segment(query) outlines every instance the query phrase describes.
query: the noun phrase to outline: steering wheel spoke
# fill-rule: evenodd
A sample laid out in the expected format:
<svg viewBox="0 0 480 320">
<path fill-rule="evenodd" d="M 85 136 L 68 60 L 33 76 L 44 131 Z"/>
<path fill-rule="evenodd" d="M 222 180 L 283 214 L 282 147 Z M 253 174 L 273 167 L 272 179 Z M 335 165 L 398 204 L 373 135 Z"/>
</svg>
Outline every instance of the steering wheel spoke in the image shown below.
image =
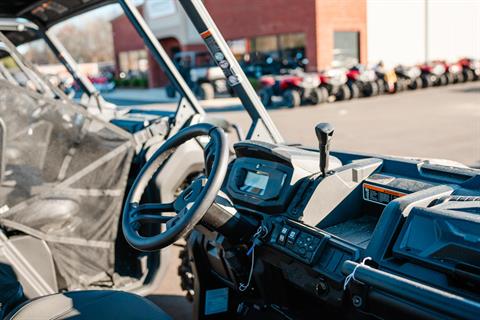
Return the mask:
<svg viewBox="0 0 480 320">
<path fill-rule="evenodd" d="M 143 223 L 147 223 L 168 224 L 169 221 L 173 220 L 174 216 L 163 216 L 148 214 L 144 214 L 146 215 L 138 215 L 130 219 L 130 223 L 134 229 L 138 230 Z"/>
<path fill-rule="evenodd" d="M 140 214 L 149 213 L 154 213 L 173 212 L 175 211 L 174 207 L 174 203 L 152 203 L 140 204 L 133 202 L 135 203 L 130 203 L 130 215 L 133 216 Z"/>
<path fill-rule="evenodd" d="M 178 224 L 179 219 L 176 215 L 175 217 L 171 217 L 173 218 L 169 220 L 166 222 L 166 228 L 169 229 L 173 228 L 174 227 L 177 222 Z"/>
</svg>

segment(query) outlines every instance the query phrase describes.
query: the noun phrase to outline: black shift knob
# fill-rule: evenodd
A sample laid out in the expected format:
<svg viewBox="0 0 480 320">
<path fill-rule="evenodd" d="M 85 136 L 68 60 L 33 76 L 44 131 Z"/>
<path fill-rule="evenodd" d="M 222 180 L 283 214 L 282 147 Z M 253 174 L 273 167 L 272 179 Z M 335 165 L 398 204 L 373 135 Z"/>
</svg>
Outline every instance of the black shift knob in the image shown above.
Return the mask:
<svg viewBox="0 0 480 320">
<path fill-rule="evenodd" d="M 328 168 L 329 162 L 330 142 L 333 136 L 334 130 L 333 126 L 328 123 L 318 123 L 315 128 L 315 132 L 319 143 L 320 159 L 319 166 L 320 164 L 320 171 L 324 177 Z"/>
</svg>

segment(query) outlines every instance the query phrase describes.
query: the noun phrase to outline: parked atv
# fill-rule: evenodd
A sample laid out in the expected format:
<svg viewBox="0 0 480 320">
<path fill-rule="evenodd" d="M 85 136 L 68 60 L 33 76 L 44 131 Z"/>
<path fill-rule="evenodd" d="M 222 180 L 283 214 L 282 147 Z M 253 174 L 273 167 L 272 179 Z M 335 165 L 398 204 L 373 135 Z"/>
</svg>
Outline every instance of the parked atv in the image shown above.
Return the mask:
<svg viewBox="0 0 480 320">
<path fill-rule="evenodd" d="M 480 79 L 480 60 L 476 60 L 469 58 L 463 58 L 458 61 L 458 62 L 462 69 L 462 73 L 464 77 L 464 81 L 475 81 Z"/>
<path fill-rule="evenodd" d="M 440 64 L 444 66 L 445 70 L 445 75 L 447 79 L 447 84 L 452 84 L 461 82 L 465 82 L 465 78 L 462 71 L 462 66 L 458 62 L 453 64 L 449 63 L 444 60 L 436 60 L 431 62 L 434 65 Z"/>
<path fill-rule="evenodd" d="M 377 81 L 377 77 L 374 70 L 367 69 L 362 65 L 358 64 L 348 70 L 347 74 L 347 84 L 352 94 L 351 98 L 366 97 L 374 96 L 379 94 L 379 87 Z"/>
<path fill-rule="evenodd" d="M 376 81 L 379 87 L 380 93 L 393 93 L 404 90 L 403 82 L 399 81 L 394 68 L 386 68 L 383 61 L 379 61 L 372 69 L 374 70 L 377 79 Z"/>
<path fill-rule="evenodd" d="M 402 87 L 402 89 L 407 88 L 411 90 L 415 90 L 419 88 L 422 88 L 422 84 L 421 71 L 418 67 L 414 66 L 412 67 L 408 67 L 403 65 L 399 65 L 394 69 L 397 77 L 397 87 Z"/>
<path fill-rule="evenodd" d="M 193 90 L 198 98 L 202 100 L 207 100 L 214 99 L 216 94 L 227 94 L 231 95 L 232 91 L 227 84 L 227 81 L 220 67 L 216 65 L 208 52 L 202 52 L 186 51 L 174 54 L 173 61 L 180 73 Z M 169 85 L 166 89 L 168 97 L 173 98 L 177 94 L 173 86 Z"/>
<path fill-rule="evenodd" d="M 289 75 L 273 76 L 265 76 L 259 79 L 262 87 L 259 93 L 262 103 L 266 106 L 270 106 L 272 103 L 272 98 L 275 96 L 281 96 L 283 100 L 283 104 L 288 107 L 291 108 L 297 107 L 301 105 L 308 104 L 316 105 L 327 101 L 328 97 L 328 92 L 326 88 L 320 86 L 320 80 L 317 73 L 309 73 L 297 72 Z"/>
<path fill-rule="evenodd" d="M 347 75 L 348 70 L 344 68 L 333 68 L 335 69 L 330 69 L 323 72 L 319 74 L 320 84 L 320 88 L 324 88 L 327 90 L 329 97 L 333 97 L 337 101 L 348 100 L 352 98 L 352 92 L 347 83 L 348 80 Z"/>
<path fill-rule="evenodd" d="M 461 64 L 457 62 L 455 63 L 447 64 L 448 75 L 450 84 L 462 83 L 465 82 L 465 77 L 463 73 L 463 68 Z"/>
<path fill-rule="evenodd" d="M 422 87 L 425 88 L 435 86 L 443 86 L 448 84 L 447 70 L 446 66 L 442 63 L 437 63 L 431 62 L 433 63 L 426 63 L 420 66 L 422 83 Z"/>
</svg>

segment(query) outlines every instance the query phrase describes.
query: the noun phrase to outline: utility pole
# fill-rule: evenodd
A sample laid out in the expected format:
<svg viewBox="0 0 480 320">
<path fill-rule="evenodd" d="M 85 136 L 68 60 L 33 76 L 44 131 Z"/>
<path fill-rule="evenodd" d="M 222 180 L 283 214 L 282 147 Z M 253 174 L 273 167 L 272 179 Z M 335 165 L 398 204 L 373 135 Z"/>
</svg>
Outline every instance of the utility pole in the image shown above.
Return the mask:
<svg viewBox="0 0 480 320">
<path fill-rule="evenodd" d="M 424 0 L 424 49 L 424 58 L 425 62 L 429 62 L 429 9 L 428 0 Z"/>
</svg>

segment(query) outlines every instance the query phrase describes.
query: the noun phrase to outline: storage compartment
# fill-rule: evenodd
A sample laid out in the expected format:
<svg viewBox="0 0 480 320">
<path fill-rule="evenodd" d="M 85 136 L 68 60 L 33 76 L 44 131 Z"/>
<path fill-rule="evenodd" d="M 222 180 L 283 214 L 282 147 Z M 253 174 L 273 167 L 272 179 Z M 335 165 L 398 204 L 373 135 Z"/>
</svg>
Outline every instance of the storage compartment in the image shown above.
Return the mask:
<svg viewBox="0 0 480 320">
<path fill-rule="evenodd" d="M 361 248 L 366 249 L 371 239 L 374 230 L 378 220 L 375 216 L 366 215 L 355 219 L 349 220 L 345 222 L 326 228 L 325 231 Z"/>
<path fill-rule="evenodd" d="M 412 209 L 395 242 L 393 249 L 394 256 L 412 261 L 473 283 L 480 283 L 480 216 L 478 212 L 478 202 L 464 202 L 454 203 L 450 202 L 429 208 L 420 208 L 416 207 Z"/>
</svg>

